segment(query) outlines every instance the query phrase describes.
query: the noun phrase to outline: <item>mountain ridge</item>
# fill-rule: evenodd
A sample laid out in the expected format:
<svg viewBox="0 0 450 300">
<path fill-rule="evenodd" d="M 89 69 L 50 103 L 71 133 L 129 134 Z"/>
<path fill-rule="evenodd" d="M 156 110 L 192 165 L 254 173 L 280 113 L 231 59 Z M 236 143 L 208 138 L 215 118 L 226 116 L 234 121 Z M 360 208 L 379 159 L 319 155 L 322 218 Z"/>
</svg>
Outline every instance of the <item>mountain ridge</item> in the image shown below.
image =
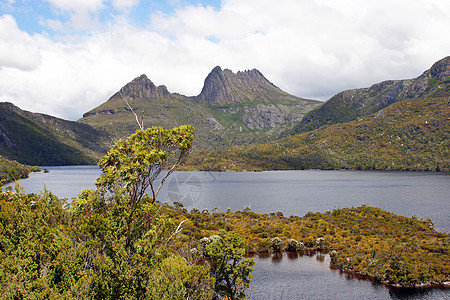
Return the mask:
<svg viewBox="0 0 450 300">
<path fill-rule="evenodd" d="M 168 91 L 165 85 L 156 86 L 145 74 L 135 78 L 124 86 L 104 103 L 88 112 L 77 122 L 68 121 L 43 114 L 38 114 L 24 111 L 10 103 L 0 103 L 0 154 L 9 159 L 32 165 L 56 165 L 93 163 L 104 154 L 117 139 L 126 137 L 138 129 L 135 118 L 131 110 L 144 122 L 145 127 L 157 125 L 170 128 L 184 124 L 193 124 L 197 131 L 197 135 L 194 152 L 221 151 L 230 147 L 243 147 L 254 144 L 265 144 L 279 140 L 283 135 L 302 125 L 301 121 L 308 120 L 313 115 L 317 121 L 318 112 L 325 116 L 322 120 L 327 121 L 327 114 L 331 115 L 330 119 L 336 123 L 336 114 L 343 113 L 343 118 L 350 118 L 356 121 L 371 111 L 381 118 L 384 112 L 378 107 L 389 106 L 400 101 L 398 97 L 423 97 L 411 100 L 426 105 L 421 99 L 450 95 L 449 56 L 435 63 L 417 78 L 402 80 L 390 80 L 375 84 L 368 88 L 349 90 L 341 92 L 325 103 L 293 96 L 283 91 L 266 79 L 262 73 L 255 69 L 234 73 L 230 70 L 217 66 L 206 76 L 204 87 L 199 95 L 190 97 Z M 436 136 L 431 135 L 420 137 L 435 147 Z M 449 111 L 440 98 L 439 107 L 448 115 Z M 415 133 L 420 134 L 421 126 L 409 125 Z M 319 161 L 325 158 L 318 156 L 307 158 L 313 161 Z M 327 133 L 339 140 L 343 130 L 339 134 Z M 308 163 L 302 165 L 298 164 L 299 168 L 312 165 Z M 402 111 L 398 108 L 395 113 L 401 115 Z M 363 140 L 367 140 L 367 136 L 359 136 Z M 130 106 L 124 101 L 123 96 L 128 100 Z M 390 126 L 383 129 L 391 132 Z M 323 124 L 312 124 L 320 128 Z M 274 162 L 267 161 L 270 167 Z M 334 125 L 325 123 L 325 127 Z M 425 146 L 422 150 L 428 152 Z"/>
<path fill-rule="evenodd" d="M 287 169 L 341 169 L 388 170 L 450 171 L 450 125 L 448 121 L 450 110 L 450 97 L 443 98 L 426 98 L 410 99 L 399 101 L 371 115 L 345 123 L 327 125 L 315 130 L 286 137 L 282 139 L 262 144 L 243 146 L 235 146 L 216 152 L 202 152 L 191 155 L 183 169 L 188 170 L 236 171 L 255 171 Z"/>
<path fill-rule="evenodd" d="M 288 94 L 277 87 L 264 77 L 262 73 L 255 69 L 234 73 L 230 70 L 216 66 L 205 79 L 203 88 L 198 96 L 185 96 L 178 93 L 170 93 L 165 86 L 156 86 L 145 74 L 137 77 L 120 89 L 122 96 L 117 92 L 101 105 L 84 114 L 78 122 L 91 125 L 95 128 L 108 132 L 114 137 L 125 137 L 136 130 L 135 118 L 122 97 L 127 98 L 130 105 L 135 113 L 144 120 L 144 126 L 151 126 L 158 125 L 166 127 L 172 127 L 184 124 L 193 124 L 197 130 L 197 149 L 216 149 L 237 144 L 247 144 L 267 141 L 275 139 L 285 130 L 301 120 L 302 116 L 315 107 L 323 103 L 319 101 L 305 99 Z"/>
<path fill-rule="evenodd" d="M 368 115 L 380 110 L 398 101 L 417 98 L 433 98 L 450 96 L 450 55 L 433 64 L 430 68 L 417 77 L 412 79 L 396 80 L 388 80 L 374 84 L 367 88 L 363 88 L 347 90 L 341 92 L 332 97 L 321 106 L 307 113 L 301 121 L 293 127 L 289 134 L 295 134 L 305 132 L 316 129 L 324 125 L 329 124 L 343 123 L 354 120 L 360 117 Z"/>
<path fill-rule="evenodd" d="M 200 101 L 205 101 L 211 103 L 230 103 L 242 101 L 249 92 L 254 92 L 258 95 L 255 97 L 261 96 L 262 92 L 272 92 L 276 91 L 285 93 L 267 79 L 261 72 L 256 69 L 235 72 L 234 74 L 231 70 L 227 69 L 222 70 L 220 66 L 216 66 L 208 75 L 205 80 L 201 93 L 194 98 Z M 250 101 L 255 99 L 249 99 Z"/>
</svg>

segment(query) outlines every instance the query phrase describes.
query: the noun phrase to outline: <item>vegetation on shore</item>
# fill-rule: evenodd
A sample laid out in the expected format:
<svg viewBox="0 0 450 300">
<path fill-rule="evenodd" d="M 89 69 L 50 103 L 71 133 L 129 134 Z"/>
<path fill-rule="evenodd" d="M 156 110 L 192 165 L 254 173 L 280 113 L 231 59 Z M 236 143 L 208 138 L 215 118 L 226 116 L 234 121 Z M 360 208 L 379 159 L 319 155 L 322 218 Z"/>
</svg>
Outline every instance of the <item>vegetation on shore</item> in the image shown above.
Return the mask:
<svg viewBox="0 0 450 300">
<path fill-rule="evenodd" d="M 296 216 L 284 217 L 281 211 L 268 214 L 257 214 L 248 209 L 242 211 L 210 214 L 205 210 L 202 214 L 197 208 L 189 213 L 179 206 L 174 205 L 177 209 L 165 205 L 166 212 L 174 220 L 189 219 L 183 225 L 184 229 L 176 240 L 174 249 L 180 248 L 187 244 L 193 244 L 205 237 L 212 236 L 223 230 L 238 233 L 245 241 L 246 253 L 258 253 L 278 251 L 313 250 L 325 250 L 330 251 L 331 260 L 336 267 L 342 270 L 360 273 L 372 276 L 380 281 L 407 286 L 412 286 L 427 282 L 443 283 L 450 280 L 450 234 L 434 231 L 432 220 L 420 220 L 415 217 L 410 218 L 397 215 L 378 208 L 364 205 L 359 207 L 336 209 L 322 213 L 308 213 L 302 217 Z"/>
<path fill-rule="evenodd" d="M 338 209 L 324 213 L 308 213 L 302 217 L 296 216 L 284 217 L 281 212 L 266 214 L 257 214 L 247 209 L 243 211 L 210 214 L 206 211 L 189 213 L 181 207 L 174 208 L 157 202 L 151 205 L 151 197 L 144 198 L 141 207 L 136 210 L 135 220 L 142 221 L 147 216 L 148 223 L 128 223 L 127 195 L 114 193 L 109 197 L 99 191 L 84 191 L 69 209 L 64 208 L 65 202 L 47 191 L 40 195 L 26 194 L 19 190 L 0 192 L 0 297 L 7 299 L 18 298 L 100 298 L 104 299 L 146 297 L 150 299 L 160 299 L 169 295 L 174 298 L 207 299 L 219 294 L 210 265 L 198 260 L 205 248 L 212 255 L 225 255 L 219 251 L 227 249 L 229 255 L 238 252 L 236 268 L 247 280 L 239 280 L 230 290 L 241 293 L 248 286 L 252 264 L 241 260 L 243 252 L 249 253 L 304 250 L 328 250 L 333 263 L 340 270 L 370 275 L 381 281 L 404 286 L 413 286 L 425 283 L 442 283 L 450 280 L 450 235 L 433 230 L 431 221 L 403 217 L 369 206 Z M 231 249 L 223 245 L 210 246 L 218 235 L 227 236 L 224 240 Z M 227 291 L 226 281 L 222 281 L 220 291 Z M 216 270 L 227 270 L 219 265 Z M 206 237 L 208 244 L 202 249 Z M 179 224 L 182 229 L 176 234 Z"/>
<path fill-rule="evenodd" d="M 281 139 L 270 143 L 247 146 L 235 146 L 219 152 L 204 152 L 193 154 L 183 168 L 187 170 L 241 171 L 246 170 L 254 171 L 284 169 L 350 169 L 373 170 L 389 170 L 450 171 L 450 125 L 448 118 L 450 111 L 449 102 L 450 98 L 443 98 L 406 100 L 398 102 L 374 114 L 349 123 L 329 125 L 324 126 L 316 130 Z"/>
<path fill-rule="evenodd" d="M 41 168 L 36 166 L 30 166 L 21 164 L 15 161 L 8 160 L 0 155 L 0 186 L 13 181 L 24 178 L 28 178 L 30 172 L 37 172 L 41 171 Z"/>
</svg>

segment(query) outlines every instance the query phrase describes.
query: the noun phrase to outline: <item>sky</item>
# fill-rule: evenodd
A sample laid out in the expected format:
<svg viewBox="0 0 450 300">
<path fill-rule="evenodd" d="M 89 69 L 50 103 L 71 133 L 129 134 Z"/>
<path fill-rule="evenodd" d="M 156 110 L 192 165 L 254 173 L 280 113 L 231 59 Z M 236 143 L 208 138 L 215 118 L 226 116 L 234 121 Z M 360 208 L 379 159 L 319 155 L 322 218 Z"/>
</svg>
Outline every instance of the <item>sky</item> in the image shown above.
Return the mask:
<svg viewBox="0 0 450 300">
<path fill-rule="evenodd" d="M 77 120 L 86 112 L 102 104 L 123 86 L 144 73 L 157 85 L 166 85 L 170 91 L 189 96 L 198 95 L 209 72 L 217 65 L 235 72 L 257 68 L 270 81 L 283 90 L 300 97 L 325 101 L 343 90 L 364 87 L 389 79 L 404 79 L 417 77 L 434 63 L 450 54 L 450 1 L 444 0 L 170 0 L 0 0 L 0 102 L 11 102 L 25 110 L 48 114 L 70 120 Z"/>
</svg>

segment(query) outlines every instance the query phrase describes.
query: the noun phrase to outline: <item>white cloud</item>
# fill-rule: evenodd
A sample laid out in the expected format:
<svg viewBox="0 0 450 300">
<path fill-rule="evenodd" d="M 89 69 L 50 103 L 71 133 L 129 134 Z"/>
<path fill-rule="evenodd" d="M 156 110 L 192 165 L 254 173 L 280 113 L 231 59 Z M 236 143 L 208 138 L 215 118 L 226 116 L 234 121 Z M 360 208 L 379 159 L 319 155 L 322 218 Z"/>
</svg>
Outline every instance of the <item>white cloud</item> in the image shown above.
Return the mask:
<svg viewBox="0 0 450 300">
<path fill-rule="evenodd" d="M 22 70 L 31 70 L 35 68 L 40 64 L 41 60 L 40 54 L 33 39 L 26 33 L 20 31 L 13 17 L 9 15 L 0 16 L 0 69 L 5 67 L 21 69 Z"/>
<path fill-rule="evenodd" d="M 54 6 L 55 7 L 63 11 L 88 11 L 93 12 L 98 10 L 102 8 L 104 4 L 103 5 L 104 0 L 45 0 Z"/>
<path fill-rule="evenodd" d="M 70 36 L 56 41 L 45 35 L 30 35 L 18 29 L 13 16 L 0 17 L 0 79 L 0 101 L 11 100 L 22 108 L 56 115 L 64 118 L 77 119 L 85 112 L 99 105 L 122 86 L 144 72 L 156 84 L 166 84 L 170 91 L 190 95 L 198 94 L 209 71 L 217 65 L 237 71 L 256 67 L 272 82 L 288 92 L 304 97 L 326 99 L 345 89 L 367 86 L 386 79 L 411 78 L 417 76 L 434 62 L 450 54 L 450 41 L 447 37 L 447 31 L 450 26 L 450 1 L 441 0 L 382 0 L 378 1 L 348 0 L 285 0 L 281 1 L 261 0 L 223 0 L 221 10 L 200 6 L 189 6 L 177 9 L 174 14 L 154 13 L 147 28 L 137 28 L 128 24 L 126 15 L 116 16 L 107 24 L 90 23 L 108 3 L 117 9 L 125 11 L 137 5 L 138 0 L 87 1 L 49 0 L 59 10 L 72 12 L 70 22 L 65 23 L 57 19 L 47 22 L 64 33 L 68 26 L 78 26 L 92 29 L 87 36 Z"/>
<path fill-rule="evenodd" d="M 113 0 L 112 3 L 115 8 L 119 10 L 126 10 L 137 5 L 139 2 L 139 0 Z"/>
</svg>

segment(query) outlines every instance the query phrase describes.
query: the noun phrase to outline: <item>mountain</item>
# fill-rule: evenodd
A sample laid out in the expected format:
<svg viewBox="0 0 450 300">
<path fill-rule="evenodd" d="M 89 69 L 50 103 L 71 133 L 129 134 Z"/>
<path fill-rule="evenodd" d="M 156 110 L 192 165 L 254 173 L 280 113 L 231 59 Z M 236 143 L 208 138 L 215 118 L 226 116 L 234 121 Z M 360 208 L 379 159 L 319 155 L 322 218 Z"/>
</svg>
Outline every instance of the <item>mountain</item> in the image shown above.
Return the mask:
<svg viewBox="0 0 450 300">
<path fill-rule="evenodd" d="M 287 137 L 279 140 L 264 144 L 245 146 L 236 146 L 217 152 L 203 152 L 192 154 L 184 168 L 188 170 L 262 170 L 285 169 L 362 169 L 385 170 L 415 170 L 450 171 L 450 124 L 448 120 L 450 113 L 450 97 L 427 99 L 429 98 L 410 99 L 397 102 L 373 114 L 351 122 L 323 126 L 316 130 Z"/>
<path fill-rule="evenodd" d="M 134 132 L 137 128 L 135 117 L 119 92 L 128 100 L 131 107 L 138 117 L 143 120 L 145 127 L 157 125 L 169 128 L 185 124 L 191 124 L 196 128 L 197 134 L 195 146 L 197 150 L 214 150 L 233 145 L 245 145 L 273 140 L 279 137 L 280 133 L 293 127 L 309 111 L 323 102 L 295 97 L 283 91 L 270 82 L 257 69 L 235 73 L 227 69 L 223 70 L 219 67 L 215 67 L 205 79 L 203 88 L 200 94 L 194 97 L 189 97 L 176 93 L 169 92 L 166 86 L 156 86 L 146 75 L 142 75 L 127 84 L 107 101 L 98 107 L 84 114 L 78 122 L 109 133 L 115 139 L 127 136 Z"/>
<path fill-rule="evenodd" d="M 265 78 L 262 73 L 255 69 L 246 71 L 240 71 L 235 74 L 230 70 L 227 69 L 223 70 L 217 65 L 206 78 L 201 92 L 196 98 L 200 101 L 210 104 L 230 104 L 242 102 L 255 102 L 271 104 L 277 102 L 296 104 L 300 99 L 281 90 Z"/>
<path fill-rule="evenodd" d="M 107 134 L 98 130 L 94 129 L 88 125 L 64 120 L 47 115 L 28 112 L 24 111 L 10 103 L 5 102 L 0 104 L 0 155 L 10 160 L 16 160 L 21 163 L 32 165 L 65 165 L 88 164 L 95 163 L 97 158 L 109 148 L 107 141 Z"/>
<path fill-rule="evenodd" d="M 417 78 L 404 80 L 390 80 L 375 84 L 368 88 L 348 90 L 342 92 L 334 96 L 323 105 L 311 111 L 297 124 L 291 129 L 291 134 L 295 134 L 305 132 L 316 129 L 326 124 L 344 123 L 376 112 L 396 102 L 407 99 L 446 97 L 450 96 L 450 56 L 449 56 L 435 63 L 432 67 Z"/>
</svg>

